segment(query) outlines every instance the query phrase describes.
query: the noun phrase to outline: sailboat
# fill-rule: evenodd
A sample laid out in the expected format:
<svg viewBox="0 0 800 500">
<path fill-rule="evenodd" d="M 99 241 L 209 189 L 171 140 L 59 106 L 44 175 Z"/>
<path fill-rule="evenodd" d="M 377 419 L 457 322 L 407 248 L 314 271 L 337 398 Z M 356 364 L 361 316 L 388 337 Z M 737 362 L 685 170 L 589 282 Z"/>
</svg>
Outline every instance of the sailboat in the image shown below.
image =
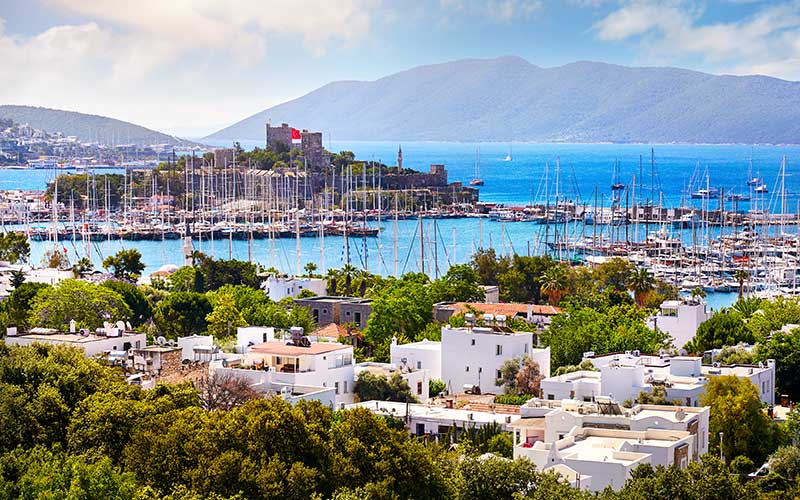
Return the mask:
<svg viewBox="0 0 800 500">
<path fill-rule="evenodd" d="M 512 152 L 512 145 L 510 142 L 507 155 L 504 159 L 503 161 L 509 162 L 513 161 Z"/>
<path fill-rule="evenodd" d="M 475 167 L 474 178 L 468 183 L 472 186 L 483 186 L 484 182 L 480 175 L 480 149 L 479 146 L 476 150 L 476 154 Z"/>
<path fill-rule="evenodd" d="M 612 191 L 619 191 L 624 189 L 625 185 L 619 181 L 619 161 L 617 160 L 614 165 L 613 177 L 611 187 Z"/>
</svg>

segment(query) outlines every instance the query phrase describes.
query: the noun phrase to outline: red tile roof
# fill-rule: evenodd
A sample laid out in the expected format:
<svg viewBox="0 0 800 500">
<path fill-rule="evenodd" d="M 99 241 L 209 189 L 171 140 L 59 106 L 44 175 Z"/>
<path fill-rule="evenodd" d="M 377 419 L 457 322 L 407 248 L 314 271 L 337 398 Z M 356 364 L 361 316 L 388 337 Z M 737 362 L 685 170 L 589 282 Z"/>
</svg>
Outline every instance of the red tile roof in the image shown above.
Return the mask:
<svg viewBox="0 0 800 500">
<path fill-rule="evenodd" d="M 544 305 L 517 303 L 472 303 L 458 302 L 445 306 L 448 308 L 452 308 L 456 314 L 469 312 L 468 308 L 472 308 L 483 313 L 496 315 L 500 314 L 505 315 L 510 318 L 519 315 L 527 316 L 530 309 L 532 315 L 544 315 L 548 316 L 560 314 L 561 310 L 556 307 L 548 305 Z"/>
</svg>

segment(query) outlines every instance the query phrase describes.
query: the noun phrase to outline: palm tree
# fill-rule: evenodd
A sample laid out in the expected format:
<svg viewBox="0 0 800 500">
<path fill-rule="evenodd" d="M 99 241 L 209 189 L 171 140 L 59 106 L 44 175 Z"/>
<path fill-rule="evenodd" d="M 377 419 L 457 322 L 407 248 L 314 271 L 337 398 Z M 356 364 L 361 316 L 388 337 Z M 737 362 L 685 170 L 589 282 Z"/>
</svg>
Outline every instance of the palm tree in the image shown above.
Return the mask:
<svg viewBox="0 0 800 500">
<path fill-rule="evenodd" d="M 310 278 L 314 277 L 314 274 L 317 269 L 317 265 L 316 264 L 312 262 L 308 262 L 304 267 L 307 276 Z"/>
<path fill-rule="evenodd" d="M 750 274 L 741 268 L 734 273 L 733 277 L 737 280 L 739 289 L 738 290 L 738 295 L 740 299 L 743 297 L 744 287 L 744 282 L 750 278 Z"/>
<path fill-rule="evenodd" d="M 560 301 L 567 288 L 567 276 L 566 269 L 560 264 L 547 269 L 542 275 L 541 282 L 541 290 L 547 294 L 550 305 L 557 305 Z"/>
<path fill-rule="evenodd" d="M 634 291 L 634 298 L 637 304 L 642 307 L 646 299 L 655 287 L 655 280 L 651 273 L 647 269 L 641 268 L 635 268 L 629 276 L 627 284 L 629 290 Z"/>
<path fill-rule="evenodd" d="M 328 270 L 326 277 L 327 279 L 327 288 L 328 294 L 333 295 L 337 295 L 338 277 L 339 279 L 340 272 L 339 270 L 332 268 Z"/>
<path fill-rule="evenodd" d="M 761 308 L 762 300 L 756 297 L 741 297 L 733 304 L 732 309 L 737 312 L 746 320 L 750 318 Z"/>
<path fill-rule="evenodd" d="M 706 292 L 701 287 L 697 287 L 693 289 L 692 288 L 691 295 L 692 298 L 701 299 L 706 297 Z"/>
<path fill-rule="evenodd" d="M 358 276 L 358 269 L 354 266 L 350 264 L 347 264 L 341 268 L 341 273 L 345 280 L 345 296 L 350 296 L 351 292 L 351 287 L 353 279 Z"/>
</svg>

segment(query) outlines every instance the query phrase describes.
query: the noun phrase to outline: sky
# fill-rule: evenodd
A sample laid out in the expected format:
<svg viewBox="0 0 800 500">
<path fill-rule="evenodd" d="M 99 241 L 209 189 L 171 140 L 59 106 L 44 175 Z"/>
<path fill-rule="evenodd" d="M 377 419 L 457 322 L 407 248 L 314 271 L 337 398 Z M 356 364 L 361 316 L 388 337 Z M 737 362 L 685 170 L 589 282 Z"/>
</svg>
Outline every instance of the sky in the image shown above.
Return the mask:
<svg viewBox="0 0 800 500">
<path fill-rule="evenodd" d="M 372 80 L 416 66 L 460 59 L 518 55 L 539 66 L 553 67 L 583 59 L 632 66 L 676 66 L 719 74 L 759 74 L 800 81 L 800 0 L 775 1 L 741 0 L 688 1 L 680 0 L 261 0 L 0 0 L 0 103 L 42 106 L 109 116 L 184 137 L 201 137 L 272 106 L 296 98 L 334 80 Z"/>
</svg>

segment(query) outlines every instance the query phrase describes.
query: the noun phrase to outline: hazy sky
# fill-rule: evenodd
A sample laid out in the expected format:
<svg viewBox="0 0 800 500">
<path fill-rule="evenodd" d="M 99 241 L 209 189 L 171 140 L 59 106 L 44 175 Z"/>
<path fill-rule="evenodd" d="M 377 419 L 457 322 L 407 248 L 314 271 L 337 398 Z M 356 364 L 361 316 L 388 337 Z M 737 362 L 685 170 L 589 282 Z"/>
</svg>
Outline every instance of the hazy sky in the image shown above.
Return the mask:
<svg viewBox="0 0 800 500">
<path fill-rule="evenodd" d="M 183 136 L 200 137 L 280 102 L 298 97 L 330 81 L 345 79 L 373 79 L 414 66 L 462 58 L 519 55 L 540 66 L 555 66 L 579 60 L 594 60 L 629 65 L 672 65 L 716 73 L 763 74 L 800 81 L 800 0 L 771 2 L 752 0 L 681 1 L 547 0 L 216 0 L 0 0 L 0 103 L 38 105 L 110 116 Z"/>
</svg>

